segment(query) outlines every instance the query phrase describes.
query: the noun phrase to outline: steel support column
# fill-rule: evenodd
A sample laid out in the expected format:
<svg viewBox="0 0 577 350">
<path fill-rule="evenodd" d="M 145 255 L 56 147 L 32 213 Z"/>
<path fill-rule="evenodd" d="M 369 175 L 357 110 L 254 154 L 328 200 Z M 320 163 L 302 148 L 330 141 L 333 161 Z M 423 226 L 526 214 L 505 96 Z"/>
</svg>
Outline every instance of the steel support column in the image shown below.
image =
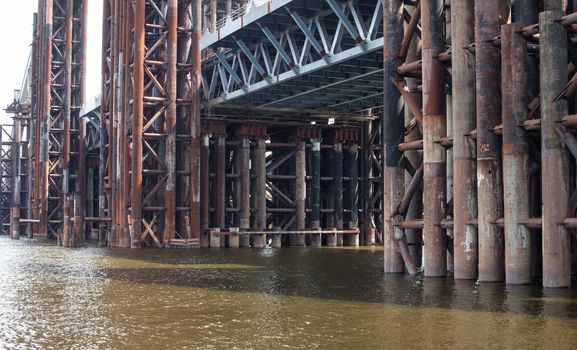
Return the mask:
<svg viewBox="0 0 577 350">
<path fill-rule="evenodd" d="M 542 185 L 543 282 L 543 287 L 571 287 L 571 257 L 570 238 L 567 230 L 562 224 L 568 213 L 569 191 L 569 162 L 568 153 L 562 140 L 556 130 L 557 124 L 568 111 L 567 102 L 563 99 L 555 100 L 556 96 L 564 87 L 567 81 L 567 31 L 557 20 L 565 13 L 559 10 L 542 12 L 539 17 L 540 43 L 541 122 L 541 155 Z"/>
<path fill-rule="evenodd" d="M 321 230 L 321 153 L 321 140 L 314 139 L 311 140 L 312 146 L 310 153 L 311 175 L 310 189 L 311 201 L 311 226 L 312 230 Z M 314 234 L 310 234 L 309 244 L 312 246 L 317 247 L 321 246 L 322 240 L 321 234 Z"/>
<path fill-rule="evenodd" d="M 256 198 L 255 201 L 256 216 L 255 221 L 255 229 L 258 231 L 263 231 L 267 229 L 267 206 L 266 183 L 266 176 L 267 172 L 266 167 L 266 139 L 257 139 L 255 151 L 255 187 L 253 193 Z M 266 244 L 266 234 L 253 234 L 251 238 L 252 240 L 252 247 L 257 248 L 263 248 Z"/>
<path fill-rule="evenodd" d="M 358 199 L 359 193 L 358 189 L 359 185 L 359 179 L 358 172 L 359 168 L 358 159 L 358 142 L 350 142 L 347 155 L 348 159 L 349 179 L 347 191 L 348 198 L 347 198 L 349 214 L 348 227 L 349 230 L 354 230 L 358 229 L 358 206 L 359 202 Z M 348 234 L 343 237 L 344 241 L 344 245 L 351 246 L 359 246 L 359 234 Z"/>
<path fill-rule="evenodd" d="M 445 215 L 446 199 L 446 153 L 440 141 L 446 134 L 445 97 L 445 87 L 444 68 L 438 58 L 444 44 L 444 29 L 443 8 L 444 2 L 440 0 L 422 0 L 422 18 L 423 62 L 422 66 L 423 92 L 423 119 L 424 175 L 424 221 L 423 238 L 425 243 L 424 254 L 424 267 L 425 275 L 430 277 L 445 276 L 447 272 L 447 237 L 445 231 L 440 224 Z"/>
<path fill-rule="evenodd" d="M 500 123 L 501 105 L 500 82 L 500 62 L 499 49 L 492 43 L 492 39 L 500 33 L 499 22 L 499 10 L 500 0 L 476 0 L 475 5 L 475 23 L 476 35 L 475 40 L 476 68 L 477 146 L 477 175 L 478 211 L 479 269 L 479 281 L 502 281 L 504 277 L 504 256 L 503 235 L 502 230 L 496 226 L 497 219 L 501 218 L 503 213 L 502 169 L 501 164 L 501 142 L 493 130 Z"/>
<path fill-rule="evenodd" d="M 306 158 L 306 143 L 302 140 L 297 140 L 297 150 L 295 156 L 295 182 L 296 180 L 295 189 L 296 217 L 296 223 L 295 225 L 296 231 L 300 231 L 305 230 L 306 220 Z M 305 246 L 305 238 L 304 234 L 298 234 L 296 235 L 290 235 L 289 240 L 291 246 Z"/>
<path fill-rule="evenodd" d="M 530 215 L 529 180 L 529 141 L 525 130 L 519 127 L 525 121 L 527 112 L 528 62 L 526 39 L 522 36 L 522 26 L 518 24 L 508 24 L 501 27 L 502 80 L 501 84 L 502 88 L 503 156 L 504 217 L 505 251 L 505 272 L 506 282 L 510 284 L 526 284 L 532 281 L 531 266 L 531 260 L 532 242 L 531 233 L 525 224 Z"/>
<path fill-rule="evenodd" d="M 454 257 L 454 278 L 459 279 L 476 279 L 478 275 L 478 245 L 477 228 L 472 224 L 477 215 L 476 172 L 476 166 L 475 157 L 476 153 L 475 142 L 469 135 L 476 125 L 475 114 L 475 58 L 473 53 L 464 48 L 474 41 L 474 1 L 457 1 L 452 3 L 451 9 L 452 57 L 452 71 L 453 139 L 453 150 L 454 208 L 453 212 L 454 228 L 454 239 L 453 243 Z"/>
</svg>

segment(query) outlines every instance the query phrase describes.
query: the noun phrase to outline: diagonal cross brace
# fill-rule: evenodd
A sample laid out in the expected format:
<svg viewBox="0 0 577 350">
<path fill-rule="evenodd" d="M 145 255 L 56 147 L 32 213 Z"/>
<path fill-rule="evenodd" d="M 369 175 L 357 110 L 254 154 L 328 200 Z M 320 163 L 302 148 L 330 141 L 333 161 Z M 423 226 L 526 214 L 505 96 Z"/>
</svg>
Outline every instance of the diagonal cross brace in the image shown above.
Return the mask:
<svg viewBox="0 0 577 350">
<path fill-rule="evenodd" d="M 285 62 L 288 65 L 289 69 L 293 69 L 295 66 L 295 64 L 288 54 L 284 49 L 280 43 L 276 38 L 272 32 L 268 27 L 264 26 L 259 22 L 257 22 L 258 25 L 267 38 L 275 48 L 281 57 Z"/>
<path fill-rule="evenodd" d="M 349 20 L 338 3 L 334 0 L 325 0 L 329 6 L 332 10 L 337 16 L 349 33 L 355 40 L 358 43 L 362 42 L 363 40 L 359 33 L 353 24 Z"/>
<path fill-rule="evenodd" d="M 245 84 L 232 67 L 228 62 L 225 56 L 221 53 L 216 50 L 214 51 L 215 55 L 222 65 L 228 72 L 236 83 L 238 84 L 240 88 L 244 87 Z"/>
<path fill-rule="evenodd" d="M 244 42 L 244 41 L 233 36 L 233 38 L 241 50 L 245 55 L 250 60 L 254 67 L 264 79 L 265 78 L 269 75 L 268 74 Z"/>
<path fill-rule="evenodd" d="M 323 59 L 327 53 L 322 46 L 305 23 L 301 16 L 297 12 L 293 10 L 288 7 L 285 7 L 286 10 L 305 36 L 310 42 L 316 51 L 320 54 Z"/>
</svg>

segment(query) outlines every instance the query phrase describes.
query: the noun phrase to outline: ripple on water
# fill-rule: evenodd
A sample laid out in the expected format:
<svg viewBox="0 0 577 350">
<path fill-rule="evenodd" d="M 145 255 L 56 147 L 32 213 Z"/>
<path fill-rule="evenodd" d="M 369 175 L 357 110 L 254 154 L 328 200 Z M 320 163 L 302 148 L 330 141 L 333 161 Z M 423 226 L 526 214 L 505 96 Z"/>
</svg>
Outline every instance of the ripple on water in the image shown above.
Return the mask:
<svg viewBox="0 0 577 350">
<path fill-rule="evenodd" d="M 382 253 L 377 249 L 360 249 L 168 250 L 113 250 L 93 247 L 75 250 L 59 248 L 45 242 L 24 240 L 16 242 L 0 236 L 0 348 L 17 349 L 281 349 L 462 348 L 464 343 L 471 348 L 540 348 L 571 349 L 577 340 L 577 296 L 575 290 L 544 291 L 538 287 L 495 284 L 476 284 L 472 282 L 381 275 Z"/>
</svg>

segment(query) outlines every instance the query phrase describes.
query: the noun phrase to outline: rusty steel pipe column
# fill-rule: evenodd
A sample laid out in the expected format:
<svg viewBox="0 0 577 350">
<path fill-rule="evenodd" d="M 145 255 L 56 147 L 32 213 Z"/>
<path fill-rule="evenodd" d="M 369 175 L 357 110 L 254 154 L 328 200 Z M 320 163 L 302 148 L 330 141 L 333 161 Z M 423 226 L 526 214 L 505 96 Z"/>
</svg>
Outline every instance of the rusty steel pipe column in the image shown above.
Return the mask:
<svg viewBox="0 0 577 350">
<path fill-rule="evenodd" d="M 210 0 L 210 30 L 211 32 L 215 32 L 217 28 L 217 18 L 218 4 L 217 0 Z"/>
<path fill-rule="evenodd" d="M 165 133 L 167 134 L 166 145 L 166 156 L 167 176 L 165 192 L 165 217 L 163 241 L 165 247 L 170 247 L 170 241 L 176 237 L 176 157 L 176 141 L 177 107 L 176 103 L 177 99 L 177 60 L 178 50 L 177 43 L 178 37 L 177 33 L 178 27 L 178 0 L 168 0 L 167 18 L 168 22 L 167 69 L 166 90 L 168 102 L 165 118 Z"/>
<path fill-rule="evenodd" d="M 63 201 L 63 227 L 61 237 L 59 237 L 60 243 L 63 247 L 68 247 L 70 246 L 72 227 L 72 221 L 71 219 L 72 209 L 71 205 L 72 201 L 72 193 L 65 193 Z"/>
<path fill-rule="evenodd" d="M 108 144 L 107 119 L 110 120 L 110 100 L 111 86 L 108 80 L 112 79 L 109 68 L 106 49 L 110 47 L 110 43 L 109 36 L 111 32 L 111 22 L 109 18 L 112 14 L 112 7 L 109 0 L 104 0 L 103 6 L 102 43 L 102 59 L 101 106 L 100 110 L 101 114 L 100 129 L 99 133 L 100 137 L 98 186 L 99 198 L 98 202 L 99 208 L 98 216 L 102 218 L 106 217 L 111 218 L 111 212 L 109 209 L 107 199 L 107 186 L 106 179 L 108 170 L 106 166 L 108 158 Z M 107 229 L 109 230 L 111 226 L 103 222 L 98 223 L 99 237 L 99 245 L 103 246 L 107 244 Z"/>
<path fill-rule="evenodd" d="M 334 210 L 333 217 L 334 228 L 341 231 L 343 228 L 343 179 L 342 181 L 343 173 L 343 144 L 339 141 L 335 141 L 332 152 L 333 156 L 331 167 L 332 167 L 333 185 L 332 192 L 333 206 Z M 326 236 L 326 246 L 337 246 L 339 243 L 338 235 L 333 233 L 328 233 Z"/>
<path fill-rule="evenodd" d="M 476 99 L 477 113 L 477 167 L 479 266 L 479 281 L 504 281 L 504 257 L 503 234 L 501 229 L 497 227 L 496 221 L 503 216 L 502 203 L 503 199 L 501 165 L 501 143 L 498 136 L 493 132 L 493 128 L 500 123 L 501 106 L 500 83 L 500 62 L 499 49 L 493 45 L 491 39 L 500 34 L 499 19 L 499 0 L 476 0 L 475 5 L 475 23 L 476 35 L 475 39 L 476 65 L 476 81 L 477 95 Z"/>
<path fill-rule="evenodd" d="M 253 194 L 256 198 L 256 208 L 255 229 L 258 231 L 262 231 L 266 230 L 267 216 L 266 180 L 266 139 L 257 139 L 257 143 L 255 151 L 255 173 L 256 177 L 255 182 L 255 187 Z M 266 234 L 255 234 L 251 236 L 253 248 L 263 248 L 266 244 Z"/>
<path fill-rule="evenodd" d="M 84 228 L 84 194 L 80 192 L 75 192 L 73 195 L 73 215 L 74 219 L 73 226 L 73 234 L 70 235 L 75 239 L 70 246 L 73 247 L 80 247 L 84 246 L 85 239 Z"/>
<path fill-rule="evenodd" d="M 297 150 L 295 156 L 295 192 L 296 214 L 296 230 L 299 231 L 305 230 L 306 222 L 306 166 L 306 143 L 302 140 L 297 140 Z M 291 246 L 305 246 L 305 234 L 299 234 L 297 235 L 289 235 L 289 241 Z"/>
<path fill-rule="evenodd" d="M 145 0 L 136 0 L 135 15 L 135 46 L 133 76 L 134 83 L 133 92 L 133 104 L 132 143 L 131 208 L 132 230 L 130 230 L 131 248 L 140 248 L 141 244 L 142 228 L 142 192 L 143 180 L 142 176 L 143 166 L 142 132 L 143 128 L 144 106 L 144 65 L 145 43 L 145 9 L 146 5 Z"/>
<path fill-rule="evenodd" d="M 225 14 L 228 18 L 232 13 L 232 0 L 226 0 L 226 10 Z"/>
<path fill-rule="evenodd" d="M 201 223 L 200 246 L 207 249 L 210 245 L 209 231 L 210 227 L 210 198 L 209 194 L 210 184 L 210 136 L 204 133 L 201 151 L 201 160 L 200 164 L 201 172 L 200 181 L 203 185 L 200 187 Z"/>
<path fill-rule="evenodd" d="M 20 237 L 20 217 L 21 195 L 21 136 L 21 130 L 22 132 L 20 114 L 14 119 L 13 128 L 14 126 L 13 135 L 14 135 L 12 145 L 12 157 L 13 189 L 13 193 L 10 223 L 10 235 L 12 239 L 18 240 Z"/>
<path fill-rule="evenodd" d="M 82 235 L 82 245 L 84 244 L 85 232 L 84 212 L 87 204 L 86 200 L 87 172 L 86 130 L 87 120 L 85 116 L 80 117 L 80 110 L 77 110 L 75 116 L 79 119 L 77 124 L 79 129 L 78 140 L 78 162 L 76 166 L 77 174 L 76 184 L 77 183 L 76 191 L 80 192 L 82 196 L 81 207 L 82 214 L 80 217 L 81 223 L 79 223 Z M 72 102 L 84 106 L 86 102 L 86 84 L 87 60 L 88 26 L 88 8 L 89 0 L 83 0 L 79 14 L 81 17 L 81 27 L 80 37 L 82 42 L 81 47 L 78 53 L 78 64 L 80 64 L 80 86 L 77 95 L 77 102 Z"/>
<path fill-rule="evenodd" d="M 70 168 L 69 170 L 70 157 L 71 135 L 70 136 L 71 116 L 72 92 L 72 64 L 73 18 L 73 12 L 74 8 L 73 4 L 73 0 L 66 0 L 66 28 L 65 61 L 65 85 L 64 108 L 64 132 L 63 136 L 64 140 L 63 144 L 62 167 L 63 178 L 62 181 L 62 193 L 64 194 L 69 193 L 70 179 Z"/>
<path fill-rule="evenodd" d="M 422 4 L 423 62 L 422 74 L 423 84 L 423 116 L 424 194 L 424 221 L 423 238 L 425 243 L 424 250 L 424 275 L 432 277 L 445 276 L 447 272 L 447 237 L 445 231 L 440 224 L 445 215 L 446 199 L 446 153 L 439 141 L 446 135 L 445 96 L 445 85 L 444 68 L 438 58 L 444 44 L 443 17 L 443 0 L 424 0 Z"/>
<path fill-rule="evenodd" d="M 358 229 L 358 196 L 359 192 L 358 189 L 359 185 L 358 166 L 358 150 L 359 150 L 357 142 L 350 142 L 348 150 L 348 165 L 349 169 L 348 196 L 349 217 L 348 226 L 349 231 Z M 359 246 L 359 234 L 348 234 L 343 237 L 344 245 L 349 246 Z"/>
<path fill-rule="evenodd" d="M 39 167 L 40 167 L 40 222 L 38 236 L 44 238 L 48 237 L 48 226 L 49 176 L 49 140 L 51 112 L 51 94 L 52 72 L 52 46 L 53 24 L 53 0 L 45 0 L 42 37 L 43 51 L 43 61 L 42 94 L 42 103 L 40 119 L 41 119 Z"/>
<path fill-rule="evenodd" d="M 189 191 L 191 212 L 190 217 L 191 238 L 201 239 L 200 201 L 201 155 L 200 125 L 201 113 L 201 93 L 202 75 L 201 52 L 200 43 L 202 32 L 202 4 L 201 0 L 192 0 L 192 25 L 191 48 L 191 93 L 190 134 L 191 136 L 189 156 L 190 160 L 190 172 Z"/>
<path fill-rule="evenodd" d="M 543 270 L 543 287 L 571 287 L 571 247 L 569 233 L 562 223 L 567 216 L 569 197 L 569 162 L 568 153 L 563 141 L 557 133 L 556 128 L 562 117 L 568 114 L 567 100 L 555 98 L 567 83 L 567 31 L 557 20 L 564 15 L 564 11 L 546 11 L 541 13 L 539 17 L 540 29 L 540 58 L 541 106 L 541 139 L 542 203 Z"/>
<path fill-rule="evenodd" d="M 223 231 L 226 226 L 226 135 L 218 135 L 216 140 L 215 151 L 215 172 L 216 176 L 215 181 L 216 186 L 215 193 L 215 205 L 216 209 L 215 216 L 215 221 L 212 226 Z M 220 236 L 220 246 L 224 248 L 224 236 Z"/>
<path fill-rule="evenodd" d="M 452 58 L 452 95 L 453 117 L 453 156 L 454 204 L 453 218 L 454 222 L 454 279 L 476 279 L 478 275 L 478 245 L 477 228 L 470 224 L 477 216 L 476 169 L 475 155 L 476 155 L 475 141 L 468 136 L 476 126 L 475 111 L 475 55 L 465 48 L 474 41 L 474 27 L 470 24 L 474 23 L 474 1 L 454 1 L 451 8 Z"/>
<path fill-rule="evenodd" d="M 250 166 L 249 168 L 250 160 L 250 141 L 248 137 L 242 137 L 238 161 L 240 165 L 240 229 L 245 231 L 250 229 L 251 210 L 250 201 Z M 240 235 L 239 240 L 240 247 L 250 247 L 250 235 Z"/>
<path fill-rule="evenodd" d="M 530 216 L 529 197 L 529 148 L 528 137 L 524 129 L 519 127 L 526 119 L 528 103 L 526 97 L 528 82 L 528 61 L 526 40 L 521 33 L 523 27 L 519 24 L 509 24 L 501 27 L 502 81 L 502 87 L 503 159 L 504 216 L 505 252 L 505 272 L 506 282 L 512 284 L 526 284 L 532 281 L 531 267 L 532 243 L 531 232 L 524 224 Z"/>
<path fill-rule="evenodd" d="M 320 223 L 321 215 L 321 158 L 320 154 L 321 148 L 321 140 L 317 139 L 311 140 L 312 146 L 310 153 L 311 163 L 311 189 L 310 193 L 311 197 L 311 225 L 312 230 L 321 230 L 321 221 Z M 315 233 L 309 235 L 310 239 L 309 243 L 311 246 L 318 247 L 322 245 L 322 238 L 321 234 L 313 234 Z"/>
<path fill-rule="evenodd" d="M 404 265 L 397 240 L 399 236 L 404 234 L 394 223 L 401 220 L 398 216 L 393 215 L 396 207 L 403 197 L 404 193 L 404 170 L 399 164 L 402 154 L 398 148 L 404 132 L 404 121 L 401 117 L 401 110 L 402 106 L 400 92 L 389 78 L 396 77 L 396 70 L 399 63 L 396 56 L 400 49 L 404 34 L 403 7 L 403 0 L 385 1 L 383 19 L 384 53 L 384 100 L 383 115 L 381 120 L 382 126 L 382 153 L 383 171 L 382 175 L 383 187 L 383 230 L 384 252 L 384 273 L 404 273 Z"/>
</svg>

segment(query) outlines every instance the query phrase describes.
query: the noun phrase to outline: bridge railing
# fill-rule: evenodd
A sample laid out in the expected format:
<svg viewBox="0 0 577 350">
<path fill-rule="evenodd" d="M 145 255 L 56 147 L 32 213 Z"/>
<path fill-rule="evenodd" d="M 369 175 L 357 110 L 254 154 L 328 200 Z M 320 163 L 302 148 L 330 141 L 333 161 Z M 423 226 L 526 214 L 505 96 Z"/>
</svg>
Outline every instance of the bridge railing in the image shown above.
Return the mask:
<svg viewBox="0 0 577 350">
<path fill-rule="evenodd" d="M 206 29 L 206 33 L 211 33 L 218 30 L 222 28 L 230 21 L 234 21 L 238 19 L 243 16 L 250 11 L 251 8 L 258 7 L 262 6 L 272 1 L 273 0 L 247 0 L 236 8 L 232 10 L 231 15 L 223 17 L 217 20 L 216 27 L 213 31 L 212 26 L 208 25 Z"/>
</svg>

